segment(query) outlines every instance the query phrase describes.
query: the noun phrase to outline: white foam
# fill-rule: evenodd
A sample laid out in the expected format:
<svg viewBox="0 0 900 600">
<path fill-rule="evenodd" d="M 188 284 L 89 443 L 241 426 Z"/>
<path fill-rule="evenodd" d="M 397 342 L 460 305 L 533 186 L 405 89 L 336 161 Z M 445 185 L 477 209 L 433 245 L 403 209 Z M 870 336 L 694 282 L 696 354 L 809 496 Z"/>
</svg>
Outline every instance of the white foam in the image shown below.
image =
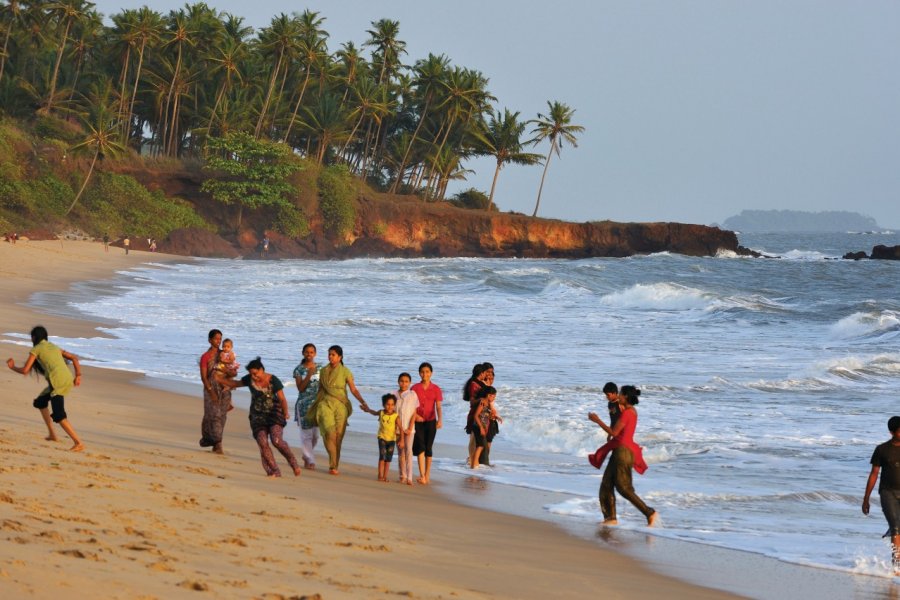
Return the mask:
<svg viewBox="0 0 900 600">
<path fill-rule="evenodd" d="M 606 295 L 601 298 L 601 303 L 606 306 L 621 309 L 629 309 L 655 311 L 676 311 L 701 310 L 709 308 L 716 297 L 701 290 L 673 283 L 655 283 L 653 284 L 636 284 L 624 290 Z"/>
<path fill-rule="evenodd" d="M 874 312 L 856 312 L 840 320 L 831 327 L 830 332 L 832 339 L 842 339 L 847 340 L 873 337 L 900 331 L 900 313 L 890 310 Z"/>
</svg>

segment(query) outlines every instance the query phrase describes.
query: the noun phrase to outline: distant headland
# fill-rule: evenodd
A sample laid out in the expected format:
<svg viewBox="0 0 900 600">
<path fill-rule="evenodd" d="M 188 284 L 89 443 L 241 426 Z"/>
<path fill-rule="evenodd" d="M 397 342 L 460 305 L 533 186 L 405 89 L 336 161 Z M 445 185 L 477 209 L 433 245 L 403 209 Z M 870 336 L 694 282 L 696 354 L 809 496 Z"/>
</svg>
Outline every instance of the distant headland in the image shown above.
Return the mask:
<svg viewBox="0 0 900 600">
<path fill-rule="evenodd" d="M 812 212 L 789 210 L 744 210 L 738 215 L 726 219 L 723 224 L 723 228 L 746 233 L 793 232 L 874 232 L 882 229 L 876 222 L 874 218 L 854 212 L 844 211 L 830 211 Z"/>
</svg>

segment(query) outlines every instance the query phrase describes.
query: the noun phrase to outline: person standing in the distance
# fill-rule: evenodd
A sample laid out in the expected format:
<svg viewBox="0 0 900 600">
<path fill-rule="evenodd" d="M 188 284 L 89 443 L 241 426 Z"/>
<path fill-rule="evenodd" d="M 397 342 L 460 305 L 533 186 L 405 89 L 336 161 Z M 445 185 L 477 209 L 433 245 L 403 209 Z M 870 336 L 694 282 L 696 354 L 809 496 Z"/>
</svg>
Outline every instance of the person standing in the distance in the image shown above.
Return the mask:
<svg viewBox="0 0 900 600">
<path fill-rule="evenodd" d="M 417 413 L 421 419 L 416 425 L 413 452 L 417 457 L 420 477 L 416 480 L 421 484 L 429 484 L 430 476 L 433 454 L 433 445 L 437 429 L 442 428 L 442 413 L 441 404 L 443 399 L 441 389 L 431 381 L 433 370 L 432 365 L 427 362 L 422 362 L 419 368 L 420 381 L 411 388 L 416 394 L 419 400 L 419 406 Z"/>
<path fill-rule="evenodd" d="M 300 435 L 302 456 L 305 468 L 315 470 L 315 461 L 314 450 L 318 440 L 318 427 L 305 416 L 317 395 L 319 387 L 319 369 L 315 361 L 317 350 L 314 344 L 308 343 L 302 347 L 302 362 L 294 369 L 293 374 L 298 391 L 298 395 L 295 407 L 295 420 L 300 428 Z"/>
<path fill-rule="evenodd" d="M 105 253 L 109 253 L 109 236 L 108 232 L 105 232 L 102 237 L 104 248 Z"/>
<path fill-rule="evenodd" d="M 588 419 L 600 426 L 612 439 L 591 457 L 591 464 L 598 468 L 607 452 L 612 454 L 602 478 L 599 493 L 599 499 L 604 525 L 613 526 L 618 524 L 617 518 L 615 492 L 617 492 L 634 505 L 647 518 L 647 525 L 652 527 L 657 523 L 659 515 L 653 508 L 647 506 L 634 490 L 632 479 L 632 468 L 642 474 L 646 471 L 647 467 L 642 455 L 642 449 L 634 441 L 633 437 L 637 422 L 637 412 L 635 408 L 639 401 L 640 390 L 631 385 L 622 387 L 619 393 L 620 415 L 615 427 L 609 427 L 594 412 L 588 413 Z"/>
<path fill-rule="evenodd" d="M 228 411 L 231 406 L 231 389 L 222 385 L 221 381 L 216 376 L 216 371 L 219 360 L 220 347 L 222 340 L 222 332 L 217 329 L 213 329 L 208 332 L 209 349 L 200 358 L 199 363 L 200 375 L 204 388 L 203 396 L 204 402 L 204 412 L 201 427 L 201 438 L 199 443 L 200 447 L 211 447 L 214 453 L 223 454 L 222 441 Z"/>
<path fill-rule="evenodd" d="M 891 434 L 891 439 L 881 444 L 875 448 L 871 460 L 872 467 L 867 482 L 862 507 L 863 514 L 868 515 L 870 508 L 870 496 L 880 475 L 879 495 L 883 512 L 888 524 L 888 530 L 883 537 L 891 537 L 892 559 L 892 567 L 895 575 L 900 575 L 900 416 L 893 416 L 888 421 L 888 428 Z"/>
<path fill-rule="evenodd" d="M 72 388 L 81 385 L 81 367 L 77 356 L 66 351 L 49 342 L 47 330 L 42 326 L 36 326 L 31 330 L 30 335 L 33 345 L 28 357 L 22 367 L 16 367 L 14 359 L 8 358 L 7 365 L 10 369 L 25 376 L 33 369 L 45 376 L 48 385 L 34 401 L 33 406 L 39 409 L 48 430 L 47 441 L 57 441 L 52 422 L 58 423 L 74 443 L 70 450 L 76 452 L 82 451 L 84 446 L 68 420 L 64 404 L 64 397 Z M 72 362 L 75 370 L 74 377 L 68 367 L 67 361 Z M 48 405 L 52 408 L 52 412 L 48 409 Z"/>
<path fill-rule="evenodd" d="M 131 244 L 129 235 L 126 234 L 124 239 L 123 242 L 123 246 L 125 250 L 125 254 L 128 255 L 130 250 L 130 244 Z"/>
<path fill-rule="evenodd" d="M 347 388 L 359 402 L 361 410 L 367 410 L 368 406 L 355 385 L 352 372 L 343 364 L 343 349 L 335 344 L 328 349 L 328 364 L 320 370 L 319 389 L 316 398 L 307 413 L 307 418 L 318 425 L 322 439 L 329 456 L 329 474 L 338 476 L 342 442 L 347 428 L 348 419 L 352 412 L 352 406 L 347 395 Z"/>
</svg>

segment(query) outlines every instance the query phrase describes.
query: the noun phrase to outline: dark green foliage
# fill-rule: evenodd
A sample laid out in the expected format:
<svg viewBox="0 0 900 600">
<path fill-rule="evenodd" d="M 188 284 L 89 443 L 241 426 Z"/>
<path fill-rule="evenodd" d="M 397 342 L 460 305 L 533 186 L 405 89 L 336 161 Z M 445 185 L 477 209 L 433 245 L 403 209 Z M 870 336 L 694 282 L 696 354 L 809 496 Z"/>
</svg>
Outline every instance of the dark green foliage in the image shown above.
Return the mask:
<svg viewBox="0 0 900 600">
<path fill-rule="evenodd" d="M 211 194 L 216 201 L 254 209 L 264 206 L 277 206 L 290 203 L 286 197 L 293 189 L 286 179 L 300 167 L 287 145 L 257 140 L 245 133 L 233 133 L 220 138 L 209 138 L 208 143 L 210 154 L 205 170 L 213 175 L 203 183 L 201 189 Z M 240 211 L 237 225 L 240 225 Z"/>
<path fill-rule="evenodd" d="M 452 203 L 462 208 L 483 210 L 487 209 L 496 210 L 496 206 L 492 205 L 487 194 L 474 188 L 470 188 L 455 194 Z"/>
<path fill-rule="evenodd" d="M 113 237 L 129 232 L 135 235 L 159 238 L 164 238 L 174 229 L 192 227 L 212 229 L 194 210 L 192 206 L 183 200 L 168 198 L 160 191 L 152 193 L 130 176 L 102 173 L 97 175 L 84 195 L 84 205 L 78 210 L 87 214 L 98 234 L 108 231 Z"/>
<path fill-rule="evenodd" d="M 34 131 L 35 135 L 41 138 L 60 140 L 70 145 L 79 142 L 82 136 L 78 128 L 73 125 L 53 116 L 41 116 L 36 119 L 34 126 Z"/>
<path fill-rule="evenodd" d="M 273 225 L 274 229 L 287 236 L 296 239 L 306 237 L 310 231 L 308 220 L 301 210 L 291 203 L 280 204 L 276 207 Z"/>
<path fill-rule="evenodd" d="M 0 178 L 0 207 L 9 209 L 22 215 L 40 219 L 51 217 L 58 217 L 64 214 L 66 209 L 74 194 L 70 186 L 51 174 L 40 179 L 29 181 L 19 181 Z"/>
<path fill-rule="evenodd" d="M 318 183 L 320 198 L 320 207 L 323 217 L 325 230 L 333 235 L 340 237 L 346 236 L 352 231 L 356 221 L 355 188 L 351 175 L 347 167 L 343 165 L 334 165 L 323 170 L 318 179 Z"/>
</svg>

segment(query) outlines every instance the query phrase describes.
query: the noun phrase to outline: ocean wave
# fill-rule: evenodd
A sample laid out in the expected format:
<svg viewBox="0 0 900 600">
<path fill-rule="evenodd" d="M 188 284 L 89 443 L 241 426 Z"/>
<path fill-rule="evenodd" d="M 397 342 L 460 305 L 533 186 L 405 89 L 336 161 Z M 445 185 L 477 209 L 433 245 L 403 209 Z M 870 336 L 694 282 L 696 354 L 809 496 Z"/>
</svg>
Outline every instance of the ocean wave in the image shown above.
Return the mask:
<svg viewBox="0 0 900 600">
<path fill-rule="evenodd" d="M 830 335 L 833 339 L 850 340 L 870 339 L 900 332 L 900 313 L 890 310 L 885 311 L 863 312 L 857 312 L 841 319 L 830 328 Z"/>
<path fill-rule="evenodd" d="M 600 300 L 601 304 L 612 308 L 657 311 L 673 311 L 702 310 L 710 308 L 717 299 L 714 295 L 701 290 L 673 283 L 655 283 L 653 284 L 637 284 L 626 289 L 602 296 Z"/>
<path fill-rule="evenodd" d="M 824 362 L 822 366 L 830 375 L 854 381 L 860 381 L 875 378 L 900 376 L 900 354 L 880 354 L 874 356 L 863 358 L 851 356 Z"/>
</svg>

